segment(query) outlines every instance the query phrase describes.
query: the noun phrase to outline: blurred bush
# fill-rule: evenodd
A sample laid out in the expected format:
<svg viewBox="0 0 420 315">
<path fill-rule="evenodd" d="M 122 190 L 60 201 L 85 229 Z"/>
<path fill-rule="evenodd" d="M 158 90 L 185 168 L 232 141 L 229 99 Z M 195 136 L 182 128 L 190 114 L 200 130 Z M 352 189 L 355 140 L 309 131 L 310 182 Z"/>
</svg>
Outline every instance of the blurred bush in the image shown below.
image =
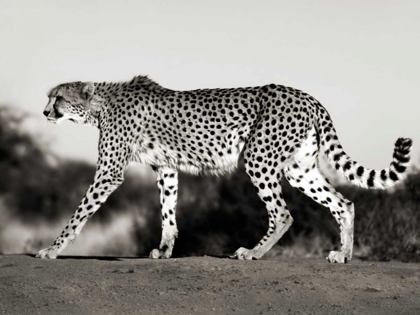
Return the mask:
<svg viewBox="0 0 420 315">
<path fill-rule="evenodd" d="M 58 158 L 46 149 L 30 134 L 22 129 L 22 123 L 26 116 L 3 105 L 0 110 L 0 195 L 6 207 L 14 210 L 9 213 L 25 222 L 39 223 L 36 221 L 43 221 L 54 222 L 64 217 L 69 217 L 76 209 L 81 199 L 92 182 L 94 177 L 96 167 L 86 162 Z M 135 203 L 143 205 L 142 201 L 147 204 L 152 187 L 141 183 L 129 175 L 122 186 L 107 202 L 92 220 L 106 222 L 112 213 L 123 211 L 130 205 Z"/>
<path fill-rule="evenodd" d="M 54 156 L 30 134 L 21 129 L 25 116 L 7 107 L 0 107 L 0 208 L 10 217 L 29 226 L 43 226 L 56 223 L 71 216 L 93 179 L 95 166 L 85 162 L 63 159 Z M 180 234 L 174 249 L 174 256 L 207 255 L 229 255 L 241 246 L 252 248 L 266 232 L 268 221 L 267 213 L 245 172 L 241 160 L 238 172 L 222 177 L 198 177 L 180 173 L 180 181 L 177 222 Z M 345 185 L 338 187 L 339 192 L 355 203 L 356 210 L 355 229 L 355 254 L 365 259 L 384 260 L 420 261 L 420 240 L 419 236 L 420 212 L 420 173 L 410 174 L 404 184 L 390 191 L 365 190 Z M 90 221 L 103 225 L 112 224 L 112 217 L 133 211 L 143 220 L 133 220 L 132 239 L 136 246 L 132 253 L 143 257 L 159 244 L 161 233 L 161 218 L 158 191 L 154 183 L 146 183 L 140 178 L 127 174 L 125 182 L 108 200 Z M 281 253 L 285 255 L 324 255 L 339 244 L 339 229 L 329 211 L 290 186 L 286 181 L 282 181 L 284 195 L 295 220 L 293 225 L 270 254 Z M 4 236 L 0 243 L 7 241 Z M 113 253 L 105 249 L 103 253 Z M 89 229 L 89 223 L 84 229 Z"/>
</svg>

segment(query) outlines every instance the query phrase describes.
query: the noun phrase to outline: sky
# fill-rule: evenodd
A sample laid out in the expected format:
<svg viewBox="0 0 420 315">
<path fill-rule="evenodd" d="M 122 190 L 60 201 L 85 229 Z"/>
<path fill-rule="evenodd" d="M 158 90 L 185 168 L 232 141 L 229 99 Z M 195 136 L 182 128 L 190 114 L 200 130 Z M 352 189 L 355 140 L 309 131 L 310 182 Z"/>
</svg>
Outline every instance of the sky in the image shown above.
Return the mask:
<svg viewBox="0 0 420 315">
<path fill-rule="evenodd" d="M 35 1 L 0 0 L 0 105 L 8 105 L 31 114 L 26 126 L 60 156 L 80 159 L 95 163 L 97 158 L 97 142 L 99 133 L 97 129 L 68 122 L 58 125 L 48 124 L 41 113 L 47 102 L 47 91 L 58 84 L 71 81 L 126 81 L 137 75 L 147 75 L 167 88 L 183 90 L 263 85 L 273 83 L 289 86 L 305 91 L 319 100 L 330 113 L 344 149 L 353 159 L 370 168 L 384 168 L 391 162 L 394 141 L 401 136 L 414 138 L 414 161 L 419 162 L 420 127 L 417 122 L 420 117 L 418 94 L 420 83 L 420 1 L 357 0 L 353 1 L 324 0 L 310 1 L 232 1 L 226 0 L 196 1 L 113 1 L 109 0 L 93 1 L 84 0 L 60 1 L 39 0 Z"/>
</svg>

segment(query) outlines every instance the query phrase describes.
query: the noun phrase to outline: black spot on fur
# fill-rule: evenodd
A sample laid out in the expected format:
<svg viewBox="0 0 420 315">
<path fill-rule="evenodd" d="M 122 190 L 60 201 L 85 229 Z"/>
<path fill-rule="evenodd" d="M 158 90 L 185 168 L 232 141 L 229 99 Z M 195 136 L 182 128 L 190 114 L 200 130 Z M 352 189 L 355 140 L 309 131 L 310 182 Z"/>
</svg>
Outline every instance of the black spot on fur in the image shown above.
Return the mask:
<svg viewBox="0 0 420 315">
<path fill-rule="evenodd" d="M 341 152 L 335 155 L 334 156 L 333 158 L 335 162 L 339 161 L 342 156 L 344 156 L 344 152 Z"/>
<path fill-rule="evenodd" d="M 386 170 L 385 169 L 381 171 L 381 179 L 384 181 L 388 180 L 387 179 Z"/>
<path fill-rule="evenodd" d="M 368 187 L 374 187 L 374 186 L 375 170 L 372 170 L 369 174 L 369 178 L 367 182 Z"/>
<path fill-rule="evenodd" d="M 347 162 L 346 162 L 344 166 L 344 170 L 350 170 L 351 168 L 351 162 L 349 161 Z"/>
<path fill-rule="evenodd" d="M 406 169 L 406 167 L 398 164 L 396 163 L 393 164 L 393 165 L 395 169 L 398 173 L 404 173 Z"/>
<path fill-rule="evenodd" d="M 396 181 L 400 180 L 399 179 L 397 175 L 392 171 L 390 171 L 389 176 L 391 179 L 391 180 Z"/>
<path fill-rule="evenodd" d="M 393 154 L 393 158 L 397 160 L 398 162 L 403 163 L 408 163 L 410 161 L 410 157 L 408 156 L 402 155 L 396 152 Z"/>
</svg>

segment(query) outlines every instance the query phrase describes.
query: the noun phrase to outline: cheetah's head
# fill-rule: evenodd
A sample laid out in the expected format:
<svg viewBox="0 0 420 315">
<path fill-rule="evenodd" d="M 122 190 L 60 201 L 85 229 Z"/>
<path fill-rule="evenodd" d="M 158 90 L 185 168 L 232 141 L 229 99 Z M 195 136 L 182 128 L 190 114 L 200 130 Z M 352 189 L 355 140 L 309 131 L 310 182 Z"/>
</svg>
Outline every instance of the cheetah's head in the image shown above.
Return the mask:
<svg viewBox="0 0 420 315">
<path fill-rule="evenodd" d="M 74 82 L 59 85 L 51 90 L 48 95 L 49 101 L 44 110 L 43 113 L 51 123 L 58 123 L 67 119 L 77 123 L 88 124 L 96 124 L 98 115 L 101 108 L 101 99 L 95 95 L 95 85 L 91 82 Z"/>
</svg>

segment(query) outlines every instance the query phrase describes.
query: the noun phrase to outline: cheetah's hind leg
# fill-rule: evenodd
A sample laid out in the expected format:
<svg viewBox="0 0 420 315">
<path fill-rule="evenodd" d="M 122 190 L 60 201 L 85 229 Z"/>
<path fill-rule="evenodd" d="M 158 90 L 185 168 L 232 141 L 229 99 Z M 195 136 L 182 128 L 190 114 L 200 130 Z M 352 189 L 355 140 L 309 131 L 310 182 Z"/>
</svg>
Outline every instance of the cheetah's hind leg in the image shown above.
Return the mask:
<svg viewBox="0 0 420 315">
<path fill-rule="evenodd" d="M 285 167 L 285 171 L 286 178 L 293 187 L 297 188 L 318 203 L 328 208 L 340 227 L 341 247 L 341 251 L 331 251 L 326 259 L 332 263 L 346 263 L 350 261 L 352 257 L 354 230 L 353 232 L 354 220 L 354 204 L 350 201 L 346 199 L 338 192 L 334 188 L 316 167 L 305 171 L 296 163 L 292 166 Z"/>
</svg>

